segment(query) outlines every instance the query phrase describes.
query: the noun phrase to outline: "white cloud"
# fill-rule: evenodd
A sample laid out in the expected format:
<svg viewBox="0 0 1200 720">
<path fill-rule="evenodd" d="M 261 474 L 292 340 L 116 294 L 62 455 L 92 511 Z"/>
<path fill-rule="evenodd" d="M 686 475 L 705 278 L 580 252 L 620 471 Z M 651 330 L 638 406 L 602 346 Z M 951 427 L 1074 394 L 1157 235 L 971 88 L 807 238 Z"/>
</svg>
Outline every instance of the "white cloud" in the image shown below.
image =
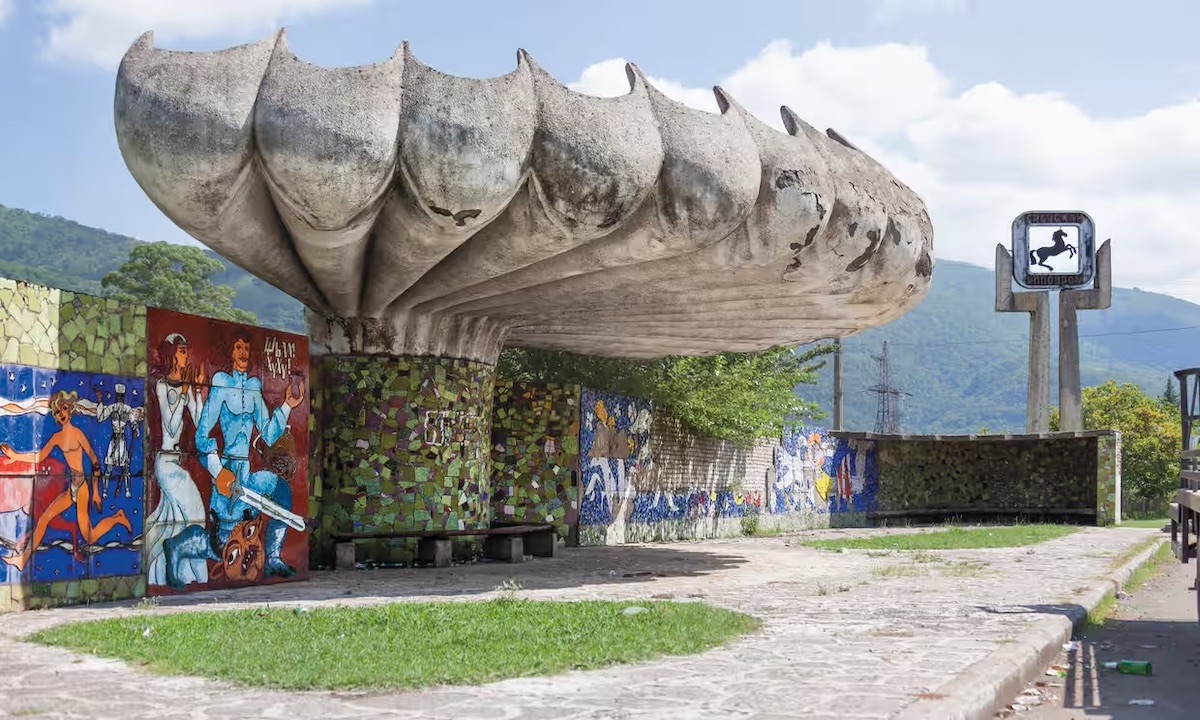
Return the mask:
<svg viewBox="0 0 1200 720">
<path fill-rule="evenodd" d="M 47 55 L 54 58 L 87 62 L 112 70 L 133 41 L 145 31 L 153 29 L 156 41 L 168 42 L 185 38 L 211 38 L 252 33 L 268 33 L 284 23 L 342 8 L 369 4 L 373 0 L 43 0 L 39 10 L 51 20 L 45 47 Z"/>
<path fill-rule="evenodd" d="M 996 82 L 957 91 L 919 46 L 893 44 L 841 49 L 824 43 L 799 53 L 784 42 L 774 42 L 719 83 L 748 110 L 775 127 L 782 127 L 777 108 L 784 103 L 817 127 L 833 127 L 884 164 L 926 199 L 934 222 L 936 256 L 991 266 L 996 242 L 1009 243 L 1012 218 L 1027 210 L 1083 209 L 1095 218 L 1099 240 L 1112 237 L 1116 284 L 1168 292 L 1200 303 L 1200 285 L 1190 279 L 1200 262 L 1200 244 L 1192 237 L 1200 221 L 1200 112 L 1200 101 L 1192 100 L 1121 118 L 1094 118 L 1060 93 L 1018 94 Z M 613 95 L 629 91 L 619 59 L 591 65 L 571 87 L 598 95 Z M 667 94 L 694 107 L 716 110 L 710 91 L 651 80 Z"/>
<path fill-rule="evenodd" d="M 0 0 L 0 24 L 3 24 L 12 13 L 14 6 L 14 0 Z"/>
</svg>

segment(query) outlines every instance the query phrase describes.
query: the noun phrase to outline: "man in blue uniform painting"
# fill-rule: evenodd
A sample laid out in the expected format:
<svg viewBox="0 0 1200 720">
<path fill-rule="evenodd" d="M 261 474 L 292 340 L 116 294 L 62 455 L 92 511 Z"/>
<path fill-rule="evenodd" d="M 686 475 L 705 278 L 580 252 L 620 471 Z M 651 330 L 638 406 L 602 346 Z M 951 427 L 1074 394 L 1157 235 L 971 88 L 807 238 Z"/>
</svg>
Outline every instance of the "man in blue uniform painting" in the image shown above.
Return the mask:
<svg viewBox="0 0 1200 720">
<path fill-rule="evenodd" d="M 240 329 L 234 331 L 231 353 L 231 372 L 216 372 L 196 428 L 196 445 L 201 461 L 214 480 L 209 505 L 209 529 L 193 525 L 164 543 L 168 585 L 177 589 L 184 587 L 176 572 L 176 565 L 184 558 L 201 558 L 222 562 L 222 552 L 238 522 L 255 518 L 265 510 L 270 517 L 263 540 L 267 576 L 290 576 L 296 571 L 281 560 L 280 555 L 288 526 L 303 528 L 303 521 L 288 510 L 292 504 L 291 489 L 286 481 L 269 470 L 250 471 L 250 451 L 256 430 L 265 446 L 273 446 L 287 432 L 290 412 L 303 402 L 304 387 L 294 394 L 289 383 L 283 404 L 272 412 L 268 409 L 262 394 L 262 380 L 249 375 L 251 344 L 249 334 Z M 220 450 L 212 432 L 219 425 L 224 447 Z"/>
</svg>

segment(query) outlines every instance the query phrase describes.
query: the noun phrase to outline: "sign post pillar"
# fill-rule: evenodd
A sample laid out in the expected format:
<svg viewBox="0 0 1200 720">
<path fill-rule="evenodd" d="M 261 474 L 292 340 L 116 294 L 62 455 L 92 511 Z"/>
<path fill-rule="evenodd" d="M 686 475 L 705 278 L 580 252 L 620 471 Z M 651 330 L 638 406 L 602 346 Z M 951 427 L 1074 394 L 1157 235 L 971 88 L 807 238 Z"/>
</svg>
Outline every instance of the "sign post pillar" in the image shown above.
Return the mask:
<svg viewBox="0 0 1200 720">
<path fill-rule="evenodd" d="M 1026 312 L 1030 314 L 1029 354 L 1026 433 L 1041 434 L 1049 431 L 1049 409 L 1050 393 L 1049 372 L 1051 336 L 1048 291 L 1014 293 L 1011 286 L 1014 259 L 1003 244 L 997 244 L 995 270 L 996 276 L 995 307 L 996 312 Z"/>
<path fill-rule="evenodd" d="M 1085 212 L 1038 212 L 1025 212 L 1014 220 L 1012 228 L 1012 256 L 1002 244 L 997 247 L 996 276 L 996 310 L 1002 312 L 1024 311 L 1031 312 L 1029 389 L 1027 415 L 1027 432 L 1039 433 L 1048 431 L 1049 380 L 1049 291 L 1059 291 L 1059 406 L 1061 431 L 1078 432 L 1083 430 L 1077 313 L 1078 309 L 1107 309 L 1111 303 L 1111 272 L 1109 240 L 1096 252 L 1094 222 Z M 1011 281 L 1034 292 L 1012 293 Z"/>
</svg>

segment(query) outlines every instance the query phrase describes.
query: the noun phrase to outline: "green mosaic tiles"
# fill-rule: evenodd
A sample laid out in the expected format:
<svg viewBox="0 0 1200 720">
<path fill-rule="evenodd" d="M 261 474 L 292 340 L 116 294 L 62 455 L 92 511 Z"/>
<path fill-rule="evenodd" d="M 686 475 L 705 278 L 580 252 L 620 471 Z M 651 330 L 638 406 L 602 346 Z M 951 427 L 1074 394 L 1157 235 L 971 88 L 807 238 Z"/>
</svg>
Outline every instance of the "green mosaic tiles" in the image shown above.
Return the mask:
<svg viewBox="0 0 1200 720">
<path fill-rule="evenodd" d="M 146 376 L 146 309 L 141 306 L 0 278 L 0 364 L 17 364 L 36 367 L 142 377 Z"/>
<path fill-rule="evenodd" d="M 99 298 L 61 290 L 60 298 L 58 334 L 59 338 L 60 369 L 144 377 L 148 374 L 146 351 L 146 308 L 139 305 L 121 303 L 111 298 Z"/>
<path fill-rule="evenodd" d="M 58 335 L 58 317 L 59 291 L 15 281 L 0 277 L 0 364 L 16 364 L 47 368 L 59 368 Z"/>
<path fill-rule="evenodd" d="M 1078 434 L 1052 434 L 1041 436 L 984 436 L 973 438 L 875 436 L 878 446 L 879 490 L 873 511 L 887 513 L 934 513 L 1006 516 L 1016 514 L 1094 516 L 1096 524 L 1112 524 L 1116 514 L 1116 469 L 1120 463 L 1117 439 L 1112 432 L 1098 431 Z M 857 437 L 861 435 L 837 433 L 838 437 Z"/>
<path fill-rule="evenodd" d="M 318 360 L 321 398 L 313 407 L 319 411 L 322 478 L 321 503 L 320 536 L 327 537 L 332 531 L 373 532 L 482 528 L 491 524 L 489 443 L 494 371 L 491 366 L 458 359 L 328 356 Z M 404 561 L 410 556 L 411 543 L 359 543 L 359 553 L 369 560 Z"/>
<path fill-rule="evenodd" d="M 493 512 L 496 520 L 512 522 L 552 523 L 561 536 L 566 537 L 578 522 L 578 502 L 580 388 L 576 386 L 536 386 L 504 381 L 496 383 L 492 424 L 491 477 L 493 497 Z"/>
<path fill-rule="evenodd" d="M 116 601 L 144 597 L 146 589 L 144 576 L 121 576 L 48 583 L 17 584 L 0 587 L 0 611 L 31 610 L 66 605 Z"/>
<path fill-rule="evenodd" d="M 1121 496 L 1121 434 L 1114 432 L 1100 435 L 1097 439 L 1097 491 L 1096 524 L 1104 526 L 1115 524 L 1120 520 L 1119 500 Z"/>
</svg>

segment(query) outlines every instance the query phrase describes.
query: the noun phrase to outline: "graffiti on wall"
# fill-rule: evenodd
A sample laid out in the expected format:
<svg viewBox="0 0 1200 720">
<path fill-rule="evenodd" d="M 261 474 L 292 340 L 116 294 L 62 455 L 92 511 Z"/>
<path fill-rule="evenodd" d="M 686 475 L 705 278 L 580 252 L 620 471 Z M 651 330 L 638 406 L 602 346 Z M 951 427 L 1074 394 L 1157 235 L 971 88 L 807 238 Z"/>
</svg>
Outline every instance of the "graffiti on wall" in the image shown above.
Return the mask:
<svg viewBox="0 0 1200 720">
<path fill-rule="evenodd" d="M 658 491 L 640 493 L 634 496 L 628 521 L 634 523 L 653 523 L 691 521 L 715 518 L 738 518 L 762 512 L 763 498 L 761 493 L 726 490 L 693 490 L 679 493 Z"/>
<path fill-rule="evenodd" d="M 579 410 L 580 396 L 578 387 L 537 386 L 508 382 L 496 382 L 492 429 L 492 493 L 494 518 L 501 521 L 551 523 L 563 537 L 578 523 L 579 505 L 577 482 L 579 467 Z"/>
<path fill-rule="evenodd" d="M 580 440 L 583 489 L 580 516 L 580 525 L 607 525 L 622 518 L 628 519 L 635 506 L 637 478 L 648 471 L 651 463 L 650 449 L 651 406 L 649 400 L 628 397 L 608 392 L 584 389 L 581 398 Z"/>
<path fill-rule="evenodd" d="M 0 583 L 27 581 L 46 583 L 139 574 L 141 570 L 143 475 L 144 380 L 96 373 L 62 371 L 16 365 L 0 366 L 0 564 Z"/>
<path fill-rule="evenodd" d="M 148 311 L 149 374 L 147 407 L 150 460 L 147 500 L 146 569 L 148 585 L 156 592 L 203 589 L 263 583 L 307 575 L 308 443 L 308 349 L 305 337 L 153 309 Z"/>
<path fill-rule="evenodd" d="M 867 440 L 837 440 L 822 429 L 803 428 L 786 434 L 776 451 L 776 476 L 773 489 L 772 513 L 789 513 L 865 512 L 873 508 L 878 486 L 878 467 L 874 442 Z"/>
</svg>

